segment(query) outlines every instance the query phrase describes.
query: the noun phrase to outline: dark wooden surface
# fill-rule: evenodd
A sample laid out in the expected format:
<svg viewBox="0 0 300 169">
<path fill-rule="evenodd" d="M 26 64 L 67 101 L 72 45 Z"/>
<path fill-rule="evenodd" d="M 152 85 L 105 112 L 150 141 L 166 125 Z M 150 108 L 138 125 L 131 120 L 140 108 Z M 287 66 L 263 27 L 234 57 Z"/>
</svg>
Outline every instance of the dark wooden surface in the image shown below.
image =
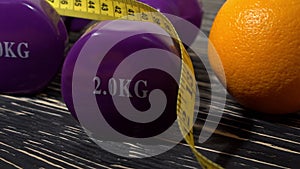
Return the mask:
<svg viewBox="0 0 300 169">
<path fill-rule="evenodd" d="M 132 159 L 120 157 L 105 151 L 90 140 L 78 123 L 71 116 L 64 104 L 60 92 L 60 75 L 42 92 L 35 96 L 29 97 L 17 97 L 0 94 L 0 168 L 96 168 L 171 168 L 200 168 L 188 146 L 183 142 L 179 144 L 169 151 L 160 155 L 154 157 L 143 159 Z M 209 140 L 201 144 L 197 143 L 197 149 L 209 158 L 226 168 L 300 168 L 300 113 L 282 116 L 264 115 L 244 109 L 239 105 L 228 95 L 225 109 L 220 123 L 217 129 Z M 208 35 L 213 19 L 223 0 L 203 0 L 205 13 L 202 30 Z M 209 94 L 204 94 L 201 99 L 201 105 L 195 129 L 203 124 L 209 102 Z M 206 74 L 200 63 L 194 60 L 194 65 L 198 74 Z M 205 92 L 208 82 L 207 78 L 201 77 L 200 86 Z"/>
</svg>

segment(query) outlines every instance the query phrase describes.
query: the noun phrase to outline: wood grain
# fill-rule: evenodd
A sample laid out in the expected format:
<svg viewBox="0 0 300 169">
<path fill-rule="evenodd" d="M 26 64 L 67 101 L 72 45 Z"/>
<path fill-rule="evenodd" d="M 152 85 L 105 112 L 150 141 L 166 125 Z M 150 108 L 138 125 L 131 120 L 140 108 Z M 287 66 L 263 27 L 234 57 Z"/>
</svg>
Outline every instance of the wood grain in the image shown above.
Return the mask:
<svg viewBox="0 0 300 169">
<path fill-rule="evenodd" d="M 91 140 L 82 129 L 78 122 L 74 120 L 67 109 L 62 99 L 60 91 L 60 75 L 58 75 L 46 89 L 37 95 L 29 97 L 20 97 L 5 95 L 0 95 L 0 168 L 117 168 L 123 169 L 132 168 L 164 168 L 168 169 L 181 168 L 200 168 L 188 146 L 183 141 L 172 149 L 165 153 L 151 158 L 141 159 L 123 158 L 110 153 L 102 149 Z M 217 129 L 209 140 L 204 143 L 197 143 L 197 149 L 209 158 L 226 168 L 300 168 L 300 113 L 283 116 L 274 116 L 264 115 L 244 109 L 227 94 L 227 100 L 223 115 Z M 198 83 L 202 93 L 201 98 L 201 103 L 195 126 L 195 138 L 197 138 L 206 118 L 210 102 L 210 86 L 207 74 L 212 74 L 211 70 L 206 70 L 191 52 L 191 54 L 199 83 Z M 203 0 L 204 9 L 205 13 L 202 26 L 203 31 L 207 36 L 213 20 L 218 10 L 224 1 L 222 0 Z"/>
</svg>

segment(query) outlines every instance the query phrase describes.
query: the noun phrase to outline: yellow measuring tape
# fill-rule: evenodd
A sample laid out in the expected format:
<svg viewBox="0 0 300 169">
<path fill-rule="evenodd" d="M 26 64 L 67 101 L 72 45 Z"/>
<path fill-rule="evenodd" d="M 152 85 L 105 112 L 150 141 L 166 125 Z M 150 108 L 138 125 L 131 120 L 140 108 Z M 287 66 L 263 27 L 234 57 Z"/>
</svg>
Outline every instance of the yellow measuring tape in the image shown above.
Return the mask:
<svg viewBox="0 0 300 169">
<path fill-rule="evenodd" d="M 60 15 L 73 17 L 84 18 L 94 20 L 101 20 L 99 21 L 108 20 L 123 19 L 141 21 L 152 22 L 157 24 L 170 34 L 170 36 L 175 38 L 179 43 L 182 61 L 182 67 L 179 88 L 177 102 L 177 120 L 179 124 L 179 127 L 186 141 L 192 150 L 202 168 L 209 169 L 222 169 L 222 167 L 208 159 L 196 150 L 194 142 L 194 138 L 192 129 L 193 125 L 194 109 L 196 89 L 196 82 L 194 77 L 193 66 L 189 56 L 184 46 L 181 42 L 178 35 L 170 21 L 162 14 L 155 9 L 147 5 L 135 0 L 47 0 L 57 11 Z"/>
</svg>

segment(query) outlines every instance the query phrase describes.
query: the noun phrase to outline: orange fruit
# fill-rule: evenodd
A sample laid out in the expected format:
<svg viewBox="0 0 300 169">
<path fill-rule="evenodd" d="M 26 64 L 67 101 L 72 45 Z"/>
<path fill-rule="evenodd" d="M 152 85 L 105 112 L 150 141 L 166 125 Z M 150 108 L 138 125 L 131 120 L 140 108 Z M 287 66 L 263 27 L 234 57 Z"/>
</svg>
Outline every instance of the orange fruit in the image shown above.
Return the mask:
<svg viewBox="0 0 300 169">
<path fill-rule="evenodd" d="M 213 23 L 209 37 L 210 43 L 208 49 L 208 54 L 211 65 L 216 74 L 226 87 L 229 93 L 242 105 L 248 108 L 261 112 L 277 114 L 296 112 L 300 110 L 300 19 L 299 15 L 300 9 L 300 0 L 294 0 L 227 0 L 220 9 Z"/>
</svg>

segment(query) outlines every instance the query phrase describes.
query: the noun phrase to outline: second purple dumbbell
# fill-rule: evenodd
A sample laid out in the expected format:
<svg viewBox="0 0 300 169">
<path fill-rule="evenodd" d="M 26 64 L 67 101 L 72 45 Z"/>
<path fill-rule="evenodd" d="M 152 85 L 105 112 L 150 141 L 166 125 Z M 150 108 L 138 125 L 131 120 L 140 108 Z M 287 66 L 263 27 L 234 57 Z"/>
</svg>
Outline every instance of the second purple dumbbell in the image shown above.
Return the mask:
<svg viewBox="0 0 300 169">
<path fill-rule="evenodd" d="M 0 92 L 8 94 L 34 94 L 40 91 L 47 85 L 61 68 L 64 58 L 64 52 L 67 39 L 67 33 L 63 22 L 60 17 L 52 7 L 44 0 L 20 0 L 16 1 L 8 0 L 0 0 L 0 19 L 1 23 L 0 32 Z"/>
</svg>

